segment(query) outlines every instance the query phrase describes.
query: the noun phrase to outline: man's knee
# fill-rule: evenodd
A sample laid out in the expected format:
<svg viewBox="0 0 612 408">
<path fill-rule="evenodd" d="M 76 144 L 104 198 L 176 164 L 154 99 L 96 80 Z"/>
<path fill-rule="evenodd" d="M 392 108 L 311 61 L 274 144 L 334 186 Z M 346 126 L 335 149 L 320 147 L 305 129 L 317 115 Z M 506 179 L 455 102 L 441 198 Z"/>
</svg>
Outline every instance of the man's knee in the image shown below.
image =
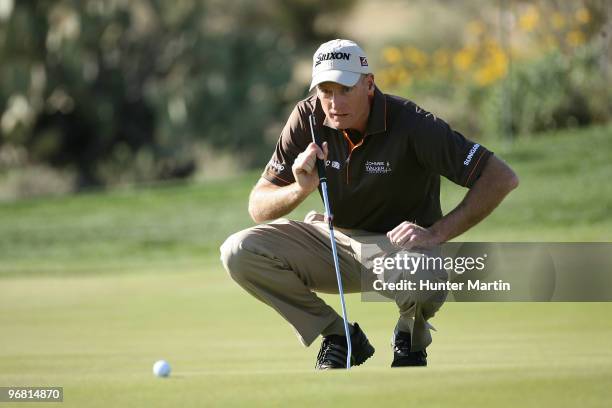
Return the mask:
<svg viewBox="0 0 612 408">
<path fill-rule="evenodd" d="M 246 258 L 250 255 L 244 248 L 244 244 L 250 235 L 250 230 L 248 229 L 233 234 L 226 239 L 224 243 L 220 247 L 220 258 L 228 274 L 236 281 L 240 281 L 246 278 L 248 273 L 248 269 L 246 266 Z"/>
</svg>

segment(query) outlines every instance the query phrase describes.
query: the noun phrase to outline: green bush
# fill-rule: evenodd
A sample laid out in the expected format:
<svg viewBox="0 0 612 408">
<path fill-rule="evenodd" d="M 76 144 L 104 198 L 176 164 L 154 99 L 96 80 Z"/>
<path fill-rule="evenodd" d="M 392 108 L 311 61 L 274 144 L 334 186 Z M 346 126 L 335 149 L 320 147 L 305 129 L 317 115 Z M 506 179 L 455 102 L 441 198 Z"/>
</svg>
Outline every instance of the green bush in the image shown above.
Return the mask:
<svg viewBox="0 0 612 408">
<path fill-rule="evenodd" d="M 516 63 L 507 78 L 489 89 L 484 96 L 480 109 L 483 133 L 488 136 L 497 136 L 505 134 L 510 130 L 515 135 L 533 134 L 547 130 L 573 127 L 605 122 L 611 119 L 611 107 L 612 93 L 606 83 L 596 46 L 585 46 L 572 55 L 566 55 L 557 50 L 548 54 L 537 60 Z"/>
</svg>

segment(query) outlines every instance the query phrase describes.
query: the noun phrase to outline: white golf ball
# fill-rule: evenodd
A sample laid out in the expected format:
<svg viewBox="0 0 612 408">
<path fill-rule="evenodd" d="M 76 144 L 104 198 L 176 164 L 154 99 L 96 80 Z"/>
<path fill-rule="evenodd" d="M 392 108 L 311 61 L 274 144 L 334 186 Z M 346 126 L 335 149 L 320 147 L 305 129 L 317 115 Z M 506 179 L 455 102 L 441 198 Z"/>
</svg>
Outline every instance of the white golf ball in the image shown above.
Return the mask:
<svg viewBox="0 0 612 408">
<path fill-rule="evenodd" d="M 159 377 L 167 377 L 170 375 L 171 369 L 170 365 L 167 361 L 163 360 L 159 360 L 153 364 L 153 374 Z"/>
</svg>

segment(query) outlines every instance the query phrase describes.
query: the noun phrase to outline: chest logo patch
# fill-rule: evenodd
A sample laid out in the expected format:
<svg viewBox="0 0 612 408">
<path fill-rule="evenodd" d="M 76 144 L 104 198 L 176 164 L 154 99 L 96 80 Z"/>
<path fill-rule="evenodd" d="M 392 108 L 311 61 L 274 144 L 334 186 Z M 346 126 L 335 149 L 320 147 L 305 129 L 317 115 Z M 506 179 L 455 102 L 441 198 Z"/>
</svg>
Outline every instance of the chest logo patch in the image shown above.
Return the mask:
<svg viewBox="0 0 612 408">
<path fill-rule="evenodd" d="M 392 172 L 392 167 L 388 161 L 366 161 L 365 165 L 365 169 L 366 173 L 371 174 L 386 174 Z"/>
<path fill-rule="evenodd" d="M 337 161 L 333 161 L 327 160 L 325 164 L 327 166 L 325 167 L 330 167 L 330 166 L 335 169 L 338 170 L 340 169 L 340 163 Z"/>
</svg>

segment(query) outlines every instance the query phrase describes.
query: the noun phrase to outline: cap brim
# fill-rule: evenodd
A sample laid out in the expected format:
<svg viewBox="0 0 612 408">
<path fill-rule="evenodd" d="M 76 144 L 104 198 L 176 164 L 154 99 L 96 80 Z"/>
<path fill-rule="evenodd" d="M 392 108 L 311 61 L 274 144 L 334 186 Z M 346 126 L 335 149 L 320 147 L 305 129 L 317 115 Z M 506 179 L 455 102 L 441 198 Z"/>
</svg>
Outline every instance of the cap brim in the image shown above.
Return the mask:
<svg viewBox="0 0 612 408">
<path fill-rule="evenodd" d="M 309 91 L 311 90 L 316 86 L 321 83 L 326 82 L 333 82 L 338 83 L 344 86 L 354 86 L 358 81 L 362 73 L 357 73 L 345 71 L 335 70 L 328 70 L 319 73 L 314 76 L 311 83 Z"/>
</svg>

